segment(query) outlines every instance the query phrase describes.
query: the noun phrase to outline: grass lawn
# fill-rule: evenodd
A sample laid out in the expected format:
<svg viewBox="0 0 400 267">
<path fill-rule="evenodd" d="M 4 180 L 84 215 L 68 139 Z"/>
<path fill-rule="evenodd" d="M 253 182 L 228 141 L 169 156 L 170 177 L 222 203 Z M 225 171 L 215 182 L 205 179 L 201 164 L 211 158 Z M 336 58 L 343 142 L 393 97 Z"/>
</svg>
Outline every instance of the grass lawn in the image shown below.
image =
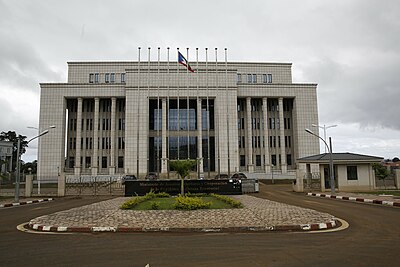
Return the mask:
<svg viewBox="0 0 400 267">
<path fill-rule="evenodd" d="M 171 197 L 167 198 L 154 198 L 138 204 L 131 210 L 152 210 L 152 203 L 157 202 L 159 205 L 158 210 L 174 210 L 173 206 L 175 202 L 175 198 L 174 197 Z M 231 205 L 227 203 L 213 197 L 209 196 L 205 197 L 200 197 L 203 201 L 212 203 L 210 209 L 231 209 L 232 207 Z"/>
<path fill-rule="evenodd" d="M 363 192 L 356 192 L 359 193 L 363 194 L 380 195 L 389 195 L 400 196 L 400 190 L 385 190 L 381 191 L 377 191 Z"/>
</svg>

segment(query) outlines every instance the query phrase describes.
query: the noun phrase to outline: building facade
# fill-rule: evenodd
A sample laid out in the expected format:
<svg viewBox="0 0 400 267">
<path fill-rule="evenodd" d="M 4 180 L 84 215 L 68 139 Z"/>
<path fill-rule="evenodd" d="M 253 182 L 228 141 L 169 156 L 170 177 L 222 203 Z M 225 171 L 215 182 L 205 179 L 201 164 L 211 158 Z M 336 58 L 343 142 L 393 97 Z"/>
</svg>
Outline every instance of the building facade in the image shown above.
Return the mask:
<svg viewBox="0 0 400 267">
<path fill-rule="evenodd" d="M 193 73 L 175 62 L 68 62 L 68 81 L 64 83 L 41 83 L 40 128 L 45 130 L 50 124 L 57 127 L 39 139 L 38 174 L 43 179 L 56 176 L 59 170 L 75 175 L 86 174 L 94 175 L 135 174 L 142 178 L 149 172 L 158 172 L 162 178 L 167 176 L 170 159 L 196 159 L 198 163 L 198 172 L 206 177 L 220 173 L 233 173 L 239 171 L 270 173 L 272 168 L 283 173 L 296 168 L 298 158 L 319 153 L 319 140 L 303 131 L 312 124 L 318 124 L 318 118 L 316 84 L 292 84 L 291 63 L 264 63 L 204 62 L 192 63 Z"/>
<path fill-rule="evenodd" d="M 6 174 L 12 172 L 13 155 L 13 151 L 14 147 L 13 148 L 13 143 L 8 141 L 0 141 L 0 164 L 1 162 L 0 169 L 0 174 Z"/>
</svg>

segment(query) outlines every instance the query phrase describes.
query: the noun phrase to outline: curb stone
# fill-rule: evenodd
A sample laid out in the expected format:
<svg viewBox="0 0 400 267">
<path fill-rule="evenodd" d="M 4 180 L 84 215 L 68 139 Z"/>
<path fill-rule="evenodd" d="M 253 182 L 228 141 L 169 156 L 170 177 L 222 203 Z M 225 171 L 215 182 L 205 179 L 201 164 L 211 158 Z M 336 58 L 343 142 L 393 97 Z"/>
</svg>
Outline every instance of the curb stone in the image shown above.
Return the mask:
<svg viewBox="0 0 400 267">
<path fill-rule="evenodd" d="M 376 204 L 384 205 L 389 206 L 400 207 L 400 202 L 387 201 L 383 200 L 371 199 L 367 199 L 354 197 L 342 196 L 338 196 L 326 194 L 312 193 L 307 193 L 307 196 L 321 197 L 328 198 L 345 200 L 349 201 L 360 202 Z"/>
<path fill-rule="evenodd" d="M 46 232 L 75 232 L 86 233 L 109 232 L 125 233 L 132 232 L 172 232 L 187 233 L 191 232 L 206 233 L 237 232 L 261 232 L 284 231 L 314 231 L 334 228 L 338 226 L 338 220 L 335 219 L 326 223 L 307 224 L 295 225 L 280 225 L 260 227 L 233 227 L 211 228 L 171 228 L 165 227 L 153 228 L 113 227 L 115 226 L 97 227 L 73 227 L 51 226 L 29 223 L 26 227 L 32 230 Z"/>
<path fill-rule="evenodd" d="M 22 205 L 31 204 L 35 203 L 46 202 L 54 200 L 53 198 L 45 198 L 47 199 L 42 199 L 27 201 L 25 201 L 17 203 L 12 203 L 0 204 L 0 208 L 10 207 L 14 206 L 18 206 Z"/>
</svg>

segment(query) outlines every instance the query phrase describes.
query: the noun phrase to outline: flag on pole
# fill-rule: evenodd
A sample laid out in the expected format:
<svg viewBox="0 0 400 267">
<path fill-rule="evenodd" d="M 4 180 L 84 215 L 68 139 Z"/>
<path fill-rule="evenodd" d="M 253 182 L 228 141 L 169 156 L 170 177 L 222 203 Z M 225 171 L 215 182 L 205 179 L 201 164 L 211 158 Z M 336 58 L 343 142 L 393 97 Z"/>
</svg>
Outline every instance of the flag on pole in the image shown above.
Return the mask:
<svg viewBox="0 0 400 267">
<path fill-rule="evenodd" d="M 187 68 L 190 72 L 194 72 L 194 71 L 190 66 L 188 62 L 182 54 L 178 51 L 178 63 L 181 64 Z"/>
</svg>

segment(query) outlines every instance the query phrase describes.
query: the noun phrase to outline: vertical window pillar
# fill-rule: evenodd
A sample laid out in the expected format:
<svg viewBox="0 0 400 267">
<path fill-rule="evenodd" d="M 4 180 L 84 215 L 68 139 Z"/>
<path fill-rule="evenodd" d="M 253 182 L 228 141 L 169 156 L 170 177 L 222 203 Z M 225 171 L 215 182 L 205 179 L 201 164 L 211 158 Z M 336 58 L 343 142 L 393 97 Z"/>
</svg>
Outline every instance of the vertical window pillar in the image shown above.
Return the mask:
<svg viewBox="0 0 400 267">
<path fill-rule="evenodd" d="M 263 110 L 264 130 L 264 134 L 263 132 L 264 138 L 264 158 L 265 156 L 264 165 L 264 169 L 266 173 L 270 173 L 271 171 L 270 159 L 269 150 L 269 142 L 268 123 L 268 113 L 267 98 L 263 98 L 263 102 L 262 106 Z"/>
<path fill-rule="evenodd" d="M 116 148 L 116 141 L 115 143 L 116 137 L 116 97 L 112 97 L 111 100 L 111 141 L 110 148 L 111 146 L 109 173 L 109 174 L 114 175 L 115 173 L 115 166 L 116 152 L 115 154 Z"/>
<path fill-rule="evenodd" d="M 81 173 L 81 153 L 82 145 L 81 147 L 82 129 L 82 106 L 83 100 L 82 98 L 78 98 L 77 115 L 77 122 L 76 141 L 76 145 L 75 164 L 75 171 L 74 169 L 75 175 L 80 175 Z"/>
<path fill-rule="evenodd" d="M 280 141 L 281 147 L 280 145 L 281 163 L 281 169 L 282 173 L 287 173 L 286 155 L 285 142 L 284 124 L 283 103 L 283 98 L 279 98 L 279 113 L 280 129 L 279 127 L 280 133 Z"/>
<path fill-rule="evenodd" d="M 253 156 L 252 141 L 252 136 L 253 136 L 252 132 L 252 128 L 251 109 L 251 99 L 252 98 L 248 97 L 246 99 L 246 105 L 247 125 L 247 159 L 248 157 L 247 164 L 247 168 L 249 172 L 254 172 Z"/>
<path fill-rule="evenodd" d="M 98 135 L 99 114 L 99 98 L 95 98 L 94 117 L 93 139 L 93 150 L 92 167 L 92 171 L 91 169 L 92 175 L 97 175 L 98 173 Z"/>
<path fill-rule="evenodd" d="M 161 173 L 167 173 L 168 171 L 168 167 L 167 148 L 167 101 L 164 97 L 162 100 L 162 124 L 161 135 L 162 139 L 161 142 L 162 146 L 161 165 Z"/>
</svg>

